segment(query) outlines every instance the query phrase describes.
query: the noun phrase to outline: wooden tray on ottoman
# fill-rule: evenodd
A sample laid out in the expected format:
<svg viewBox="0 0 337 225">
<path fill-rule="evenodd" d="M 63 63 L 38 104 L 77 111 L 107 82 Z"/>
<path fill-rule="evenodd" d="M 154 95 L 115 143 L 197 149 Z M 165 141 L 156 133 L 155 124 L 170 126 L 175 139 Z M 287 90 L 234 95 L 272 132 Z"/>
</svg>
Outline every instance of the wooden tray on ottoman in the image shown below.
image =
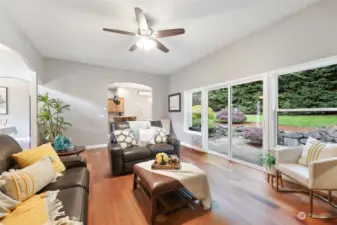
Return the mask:
<svg viewBox="0 0 337 225">
<path fill-rule="evenodd" d="M 159 164 L 155 162 L 154 162 L 151 167 L 153 169 L 169 170 L 179 170 L 181 168 L 180 163 L 180 161 L 178 164 L 174 165 L 169 164 L 163 165 Z"/>
<path fill-rule="evenodd" d="M 173 155 L 171 156 L 169 156 L 169 163 L 168 163 L 165 165 L 160 164 L 155 161 L 154 162 L 151 167 L 153 169 L 170 170 L 179 170 L 181 167 L 180 162 L 177 156 Z M 171 162 L 173 161 L 174 163 Z"/>
</svg>

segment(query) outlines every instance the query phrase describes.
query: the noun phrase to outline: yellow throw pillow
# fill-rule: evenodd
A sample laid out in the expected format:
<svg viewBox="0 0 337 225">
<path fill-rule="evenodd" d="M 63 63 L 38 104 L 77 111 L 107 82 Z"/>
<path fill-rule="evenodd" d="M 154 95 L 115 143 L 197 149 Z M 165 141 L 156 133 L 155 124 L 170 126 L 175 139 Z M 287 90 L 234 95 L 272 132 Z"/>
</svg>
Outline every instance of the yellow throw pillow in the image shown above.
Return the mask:
<svg viewBox="0 0 337 225">
<path fill-rule="evenodd" d="M 52 158 L 54 160 L 53 165 L 54 168 L 56 172 L 63 172 L 65 171 L 65 167 L 54 149 L 51 144 L 52 143 L 48 143 L 29 150 L 26 150 L 16 154 L 13 154 L 13 157 L 19 166 L 22 168 L 26 167 L 35 163 L 47 156 Z"/>
</svg>

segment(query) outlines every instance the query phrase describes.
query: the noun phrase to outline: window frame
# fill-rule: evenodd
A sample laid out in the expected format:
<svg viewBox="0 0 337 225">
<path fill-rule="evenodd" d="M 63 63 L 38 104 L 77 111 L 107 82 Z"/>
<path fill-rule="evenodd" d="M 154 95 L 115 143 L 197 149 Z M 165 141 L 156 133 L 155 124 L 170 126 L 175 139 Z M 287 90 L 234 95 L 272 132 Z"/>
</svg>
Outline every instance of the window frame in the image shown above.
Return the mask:
<svg viewBox="0 0 337 225">
<path fill-rule="evenodd" d="M 278 113 L 281 112 L 337 112 L 337 108 L 301 108 L 293 109 L 289 108 L 281 109 L 280 110 L 278 102 L 279 94 L 278 87 L 279 89 L 278 83 L 279 77 L 284 75 L 288 75 L 292 73 L 304 71 L 308 70 L 321 68 L 333 65 L 337 65 L 337 56 L 326 58 L 317 60 L 284 68 L 268 73 L 272 81 L 272 86 L 268 88 L 273 88 L 275 93 L 273 97 L 272 103 L 273 107 L 272 111 L 273 117 L 273 125 L 271 141 L 273 147 L 283 147 L 285 146 L 278 145 L 277 142 L 278 118 Z"/>
</svg>

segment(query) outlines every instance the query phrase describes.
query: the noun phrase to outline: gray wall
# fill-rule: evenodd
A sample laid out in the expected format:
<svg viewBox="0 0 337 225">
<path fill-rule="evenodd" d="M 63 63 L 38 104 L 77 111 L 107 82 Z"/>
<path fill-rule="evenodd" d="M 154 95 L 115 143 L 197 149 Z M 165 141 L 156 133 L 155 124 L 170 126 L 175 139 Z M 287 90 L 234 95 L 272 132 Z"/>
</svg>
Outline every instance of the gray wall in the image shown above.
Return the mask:
<svg viewBox="0 0 337 225">
<path fill-rule="evenodd" d="M 29 124 L 30 118 L 30 113 L 29 111 L 30 107 L 29 103 L 30 89 L 30 83 L 24 80 L 13 78 L 0 78 L 0 86 L 8 88 L 8 92 L 7 96 L 8 100 L 8 115 L 0 115 L 0 120 L 7 119 L 8 124 L 16 126 L 18 133 L 13 137 L 18 138 L 29 138 L 30 134 L 30 128 Z"/>
<path fill-rule="evenodd" d="M 47 91 L 52 95 L 63 100 L 71 105 L 71 112 L 67 113 L 66 117 L 73 125 L 66 134 L 70 137 L 75 144 L 80 145 L 91 145 L 107 143 L 108 124 L 107 111 L 103 109 L 107 106 L 107 95 L 108 83 L 113 82 L 131 82 L 146 85 L 152 88 L 153 94 L 153 98 L 152 115 L 153 119 L 168 118 L 167 108 L 168 76 L 154 75 L 102 67 L 79 63 L 53 59 L 45 59 L 44 69 L 45 73 L 44 79 L 45 83 L 38 88 L 40 93 Z"/>
<path fill-rule="evenodd" d="M 337 31 L 336 27 L 337 21 L 337 1 L 333 0 L 325 0 L 305 9 L 299 13 L 275 24 L 270 27 L 255 33 L 236 43 L 210 55 L 203 59 L 173 74 L 170 78 L 169 93 L 182 92 L 190 89 L 237 79 L 272 70 L 302 63 L 329 56 L 337 55 Z M 183 112 L 179 113 L 170 113 L 175 131 L 180 139 L 186 143 L 201 146 L 201 139 L 199 136 L 194 137 L 188 134 L 184 133 L 183 128 L 184 121 Z"/>
</svg>

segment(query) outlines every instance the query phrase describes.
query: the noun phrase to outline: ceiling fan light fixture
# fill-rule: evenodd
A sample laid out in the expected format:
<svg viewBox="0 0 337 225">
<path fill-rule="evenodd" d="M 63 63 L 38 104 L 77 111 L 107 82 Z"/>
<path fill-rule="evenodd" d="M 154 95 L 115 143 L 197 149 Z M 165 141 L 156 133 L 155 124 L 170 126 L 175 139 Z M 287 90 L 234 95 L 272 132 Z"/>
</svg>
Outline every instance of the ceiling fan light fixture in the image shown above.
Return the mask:
<svg viewBox="0 0 337 225">
<path fill-rule="evenodd" d="M 136 42 L 137 47 L 141 49 L 148 50 L 149 50 L 156 47 L 156 42 L 154 40 L 147 38 L 146 39 L 145 37 L 141 39 Z"/>
</svg>

